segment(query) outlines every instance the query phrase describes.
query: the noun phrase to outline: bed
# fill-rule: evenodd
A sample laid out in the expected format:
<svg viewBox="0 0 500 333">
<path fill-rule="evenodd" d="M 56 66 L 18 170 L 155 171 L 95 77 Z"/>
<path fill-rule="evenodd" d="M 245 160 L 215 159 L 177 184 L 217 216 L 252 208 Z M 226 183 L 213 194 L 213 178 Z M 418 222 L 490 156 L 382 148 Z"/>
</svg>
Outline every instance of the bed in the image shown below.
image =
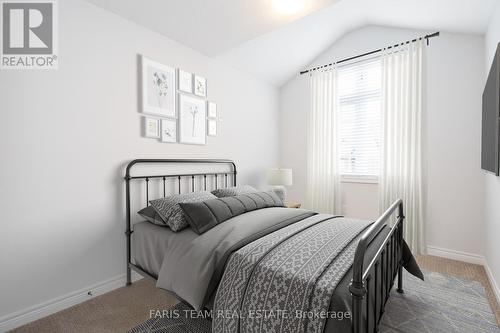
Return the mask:
<svg viewBox="0 0 500 333">
<path fill-rule="evenodd" d="M 167 196 L 166 183 L 177 182 L 176 191 L 181 194 L 183 186 L 190 191 L 205 190 L 236 185 L 237 172 L 235 162 L 228 160 L 194 160 L 143 159 L 130 162 L 126 170 L 126 215 L 127 285 L 131 285 L 131 270 L 156 281 L 157 287 L 167 290 L 196 310 L 209 309 L 213 317 L 213 332 L 269 332 L 273 331 L 300 332 L 376 332 L 394 281 L 397 276 L 397 291 L 403 293 L 402 268 L 421 278 L 422 274 L 403 238 L 403 205 L 399 199 L 385 213 L 374 222 L 351 219 L 292 208 L 274 207 L 259 209 L 233 217 L 202 234 L 198 234 L 189 228 L 177 232 L 146 222 L 132 223 L 132 188 L 139 187 L 145 192 L 145 205 L 149 204 L 153 181 L 163 196 Z M 143 165 L 174 165 L 181 166 L 180 171 L 164 173 L 156 171 L 133 174 L 132 168 Z M 199 166 L 196 170 L 181 167 L 185 166 Z M 388 224 L 392 217 L 395 221 L 391 228 Z"/>
</svg>

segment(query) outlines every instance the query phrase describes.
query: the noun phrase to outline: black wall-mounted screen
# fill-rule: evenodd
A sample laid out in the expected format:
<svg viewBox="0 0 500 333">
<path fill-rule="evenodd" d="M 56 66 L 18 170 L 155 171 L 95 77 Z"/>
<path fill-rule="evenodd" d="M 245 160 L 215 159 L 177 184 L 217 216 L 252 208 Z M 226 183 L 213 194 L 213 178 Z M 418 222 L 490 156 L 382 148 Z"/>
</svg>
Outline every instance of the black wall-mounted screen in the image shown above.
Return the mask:
<svg viewBox="0 0 500 333">
<path fill-rule="evenodd" d="M 500 136 L 500 57 L 500 45 L 499 43 L 488 77 L 482 99 L 482 146 L 481 165 L 482 169 L 486 170 L 499 175 L 499 158 Z"/>
</svg>

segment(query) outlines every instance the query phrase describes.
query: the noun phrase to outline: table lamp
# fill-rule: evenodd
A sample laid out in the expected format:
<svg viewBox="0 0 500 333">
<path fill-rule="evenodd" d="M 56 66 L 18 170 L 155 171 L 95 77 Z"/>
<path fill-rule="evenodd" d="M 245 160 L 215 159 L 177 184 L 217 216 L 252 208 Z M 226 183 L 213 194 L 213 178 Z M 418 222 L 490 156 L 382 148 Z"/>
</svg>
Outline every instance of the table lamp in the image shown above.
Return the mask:
<svg viewBox="0 0 500 333">
<path fill-rule="evenodd" d="M 285 186 L 292 186 L 292 169 L 273 168 L 268 170 L 267 175 L 267 184 L 273 186 L 273 190 L 284 203 L 286 196 L 286 190 Z"/>
</svg>

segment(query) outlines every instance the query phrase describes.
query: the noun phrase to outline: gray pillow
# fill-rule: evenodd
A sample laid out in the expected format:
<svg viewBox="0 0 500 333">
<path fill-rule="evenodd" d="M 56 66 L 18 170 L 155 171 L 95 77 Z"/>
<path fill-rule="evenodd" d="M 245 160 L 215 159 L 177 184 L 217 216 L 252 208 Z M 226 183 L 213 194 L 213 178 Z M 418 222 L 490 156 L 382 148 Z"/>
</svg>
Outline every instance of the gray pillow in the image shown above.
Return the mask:
<svg viewBox="0 0 500 333">
<path fill-rule="evenodd" d="M 148 221 L 154 224 L 162 226 L 166 226 L 166 224 L 165 223 L 161 217 L 151 205 L 140 210 L 138 213 L 140 215 Z"/>
<path fill-rule="evenodd" d="M 216 198 L 214 195 L 206 191 L 201 191 L 199 192 L 195 192 L 183 194 L 179 194 L 168 196 L 167 197 L 150 201 L 151 205 L 160 216 L 164 223 L 169 226 L 172 231 L 177 232 L 189 226 L 184 216 L 183 211 L 179 205 L 179 203 L 197 202 Z"/>
<path fill-rule="evenodd" d="M 221 223 L 231 218 L 250 211 L 270 207 L 283 207 L 283 203 L 275 193 L 271 191 L 269 192 L 261 192 L 249 193 L 236 196 L 222 198 L 212 199 L 201 202 L 181 203 L 179 204 L 185 214 L 185 218 L 191 227 L 196 233 L 201 234 Z"/>
<path fill-rule="evenodd" d="M 258 192 L 256 189 L 249 185 L 242 185 L 244 186 L 240 186 L 225 188 L 217 189 L 211 192 L 213 194 L 218 198 L 234 196 L 247 193 L 251 193 Z"/>
</svg>

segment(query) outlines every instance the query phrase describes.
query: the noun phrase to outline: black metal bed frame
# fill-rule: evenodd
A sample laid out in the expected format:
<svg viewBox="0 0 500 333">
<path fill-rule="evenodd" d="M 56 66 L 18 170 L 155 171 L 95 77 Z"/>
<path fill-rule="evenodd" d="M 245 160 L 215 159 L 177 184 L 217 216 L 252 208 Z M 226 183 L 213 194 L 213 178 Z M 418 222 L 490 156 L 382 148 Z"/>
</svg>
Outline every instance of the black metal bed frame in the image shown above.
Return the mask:
<svg viewBox="0 0 500 333">
<path fill-rule="evenodd" d="M 390 295 L 396 275 L 398 276 L 398 285 L 397 292 L 403 293 L 402 267 L 403 261 L 403 231 L 404 213 L 402 200 L 398 199 L 362 235 L 356 250 L 353 265 L 353 277 L 349 288 L 352 298 L 353 333 L 371 332 L 369 327 L 373 327 L 373 332 L 378 332 L 378 327 L 384 311 L 385 305 Z M 368 246 L 382 231 L 389 219 L 397 210 L 398 214 L 396 222 L 369 262 L 368 267 L 364 265 L 365 257 Z"/>
<path fill-rule="evenodd" d="M 178 193 L 181 194 L 181 179 L 191 178 L 191 191 L 195 192 L 195 181 L 196 177 L 203 177 L 203 184 L 204 190 L 207 190 L 207 177 L 213 176 L 215 183 L 215 189 L 219 188 L 219 176 L 224 176 L 224 187 L 228 187 L 228 174 L 233 176 L 232 186 L 236 186 L 237 171 L 235 161 L 224 159 L 137 159 L 132 161 L 127 165 L 125 174 L 126 190 L 126 229 L 125 233 L 126 237 L 127 261 L 126 272 L 126 285 L 131 285 L 131 270 L 135 271 L 142 276 L 156 280 L 157 278 L 131 262 L 131 238 L 133 231 L 131 227 L 131 209 L 130 182 L 133 180 L 144 180 L 146 189 L 146 206 L 149 206 L 149 182 L 153 179 L 159 180 L 163 182 L 163 196 L 166 197 L 166 183 L 168 179 L 177 179 L 178 185 Z M 131 171 L 132 167 L 139 164 L 196 164 L 209 164 L 228 165 L 232 167 L 232 171 L 218 172 L 185 173 L 181 173 L 154 175 L 149 175 L 131 176 Z"/>
<path fill-rule="evenodd" d="M 396 276 L 398 276 L 398 292 L 403 293 L 402 277 L 403 231 L 404 214 L 402 201 L 398 200 L 366 230 L 361 237 L 355 253 L 353 268 L 353 276 L 349 289 L 352 296 L 352 333 L 368 333 L 373 326 L 373 332 L 377 332 L 382 315 Z M 228 174 L 233 176 L 232 186 L 236 186 L 236 180 L 237 172 L 235 163 L 231 160 L 221 159 L 137 159 L 132 161 L 127 165 L 125 177 L 126 185 L 126 219 L 127 279 L 126 285 L 131 285 L 131 269 L 145 277 L 156 280 L 157 278 L 131 262 L 131 238 L 133 231 L 131 227 L 130 181 L 135 180 L 144 180 L 146 189 L 146 205 L 149 205 L 149 183 L 151 179 L 163 180 L 163 196 L 166 196 L 166 181 L 171 178 L 178 179 L 178 192 L 181 193 L 181 179 L 186 178 L 191 178 L 191 191 L 195 191 L 195 177 L 203 177 L 204 190 L 207 190 L 207 177 L 213 176 L 215 180 L 215 188 L 218 188 L 218 176 L 224 176 L 224 186 L 228 187 Z M 172 174 L 131 176 L 130 172 L 133 166 L 138 164 L 224 164 L 232 166 L 232 171 L 222 172 L 178 173 Z M 368 247 L 384 229 L 389 219 L 397 211 L 397 221 L 378 248 L 374 256 L 370 258 L 367 266 L 365 268 L 365 258 Z"/>
</svg>

